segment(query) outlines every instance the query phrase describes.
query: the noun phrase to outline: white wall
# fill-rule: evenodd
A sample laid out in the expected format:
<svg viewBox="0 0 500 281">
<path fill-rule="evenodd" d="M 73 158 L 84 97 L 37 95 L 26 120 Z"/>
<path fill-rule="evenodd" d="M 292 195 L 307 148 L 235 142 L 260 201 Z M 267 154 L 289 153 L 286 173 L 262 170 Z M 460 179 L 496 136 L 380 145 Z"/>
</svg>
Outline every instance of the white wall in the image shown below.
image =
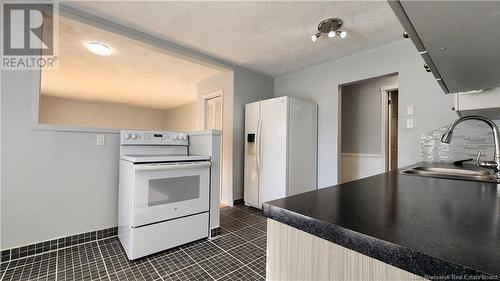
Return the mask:
<svg viewBox="0 0 500 281">
<path fill-rule="evenodd" d="M 166 123 L 168 111 L 164 110 L 119 104 L 91 102 L 80 100 L 41 95 L 40 97 L 39 123 L 44 124 L 61 125 L 81 127 L 102 128 L 123 128 L 138 129 L 161 130 L 167 130 L 169 124 Z"/>
<path fill-rule="evenodd" d="M 228 205 L 232 205 L 233 197 L 232 179 L 233 177 L 233 110 L 233 72 L 224 72 L 199 82 L 197 86 L 198 104 L 198 129 L 204 129 L 203 118 L 203 96 L 222 89 L 223 93 L 223 121 L 222 144 L 222 173 L 221 184 L 222 188 L 221 199 L 222 203 Z"/>
<path fill-rule="evenodd" d="M 399 73 L 399 103 L 400 117 L 403 121 L 406 105 L 415 105 L 414 129 L 406 129 L 402 126 L 406 123 L 399 121 L 399 167 L 419 161 L 419 139 L 422 134 L 444 125 L 455 119 L 456 115 L 449 109 L 453 104 L 453 96 L 444 94 L 430 73 L 425 72 L 423 68 L 423 61 L 409 39 L 370 50 L 282 76 L 275 79 L 275 96 L 287 95 L 312 101 L 319 104 L 319 144 L 318 183 L 320 188 L 338 183 L 338 171 L 339 141 L 338 137 L 339 111 L 339 86 L 352 82 L 394 73 Z"/>
<path fill-rule="evenodd" d="M 173 131 L 192 131 L 197 130 L 198 113 L 197 106 L 197 102 L 193 102 L 188 104 L 166 110 L 163 118 L 164 126 L 166 130 Z"/>
<path fill-rule="evenodd" d="M 233 136 L 233 199 L 243 199 L 244 171 L 244 159 L 245 130 L 244 126 L 245 110 L 245 104 L 259 100 L 273 97 L 274 87 L 274 79 L 268 76 L 257 73 L 244 68 L 237 67 L 234 71 L 234 91 Z"/>
<path fill-rule="evenodd" d="M 40 96 L 39 123 L 43 124 L 58 125 L 77 127 L 128 129 L 158 130 L 179 131 L 193 131 L 197 129 L 198 113 L 197 106 L 197 102 L 190 103 L 166 110 L 118 104 L 92 102 L 49 96 Z"/>
<path fill-rule="evenodd" d="M 343 183 L 364 178 L 385 172 L 385 165 L 384 156 L 377 154 L 341 154 L 341 166 L 342 164 L 341 174 L 338 182 Z"/>
</svg>

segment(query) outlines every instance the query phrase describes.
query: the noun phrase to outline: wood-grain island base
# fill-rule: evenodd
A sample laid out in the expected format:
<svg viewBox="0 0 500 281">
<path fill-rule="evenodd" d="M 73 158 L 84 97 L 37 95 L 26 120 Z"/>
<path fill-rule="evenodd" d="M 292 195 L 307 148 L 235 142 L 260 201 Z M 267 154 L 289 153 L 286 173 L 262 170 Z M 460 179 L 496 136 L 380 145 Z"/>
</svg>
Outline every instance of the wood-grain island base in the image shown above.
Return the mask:
<svg viewBox="0 0 500 281">
<path fill-rule="evenodd" d="M 428 280 L 426 279 L 364 255 L 299 230 L 271 219 L 267 219 L 267 266 L 266 280 L 330 280 L 335 281 L 358 280 L 362 281 L 375 280 L 392 280 L 396 281 L 419 280 Z"/>
</svg>

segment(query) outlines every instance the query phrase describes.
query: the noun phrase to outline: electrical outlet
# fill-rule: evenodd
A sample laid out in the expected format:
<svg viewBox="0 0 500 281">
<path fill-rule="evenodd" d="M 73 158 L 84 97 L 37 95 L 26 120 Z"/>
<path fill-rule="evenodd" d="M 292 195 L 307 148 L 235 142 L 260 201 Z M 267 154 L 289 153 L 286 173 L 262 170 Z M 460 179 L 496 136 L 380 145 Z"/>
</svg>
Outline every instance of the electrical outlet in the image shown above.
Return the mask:
<svg viewBox="0 0 500 281">
<path fill-rule="evenodd" d="M 414 126 L 414 119 L 410 118 L 411 119 L 406 119 L 406 128 L 408 129 L 412 129 Z"/>
<path fill-rule="evenodd" d="M 106 140 L 105 135 L 99 135 L 101 134 L 97 135 L 96 141 L 96 145 L 99 146 L 104 146 L 106 144 Z"/>
</svg>

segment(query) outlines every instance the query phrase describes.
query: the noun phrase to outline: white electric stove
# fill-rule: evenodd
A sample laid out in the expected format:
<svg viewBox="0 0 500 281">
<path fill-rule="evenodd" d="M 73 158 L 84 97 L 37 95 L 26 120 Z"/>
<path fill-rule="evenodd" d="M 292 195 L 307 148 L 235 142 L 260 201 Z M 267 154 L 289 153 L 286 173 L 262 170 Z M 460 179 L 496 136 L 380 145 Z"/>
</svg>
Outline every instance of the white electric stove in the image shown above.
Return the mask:
<svg viewBox="0 0 500 281">
<path fill-rule="evenodd" d="M 210 156 L 189 154 L 189 141 L 186 133 L 155 131 L 122 131 L 120 137 L 119 221 L 118 236 L 130 260 L 148 255 L 193 241 L 208 237 L 210 233 Z"/>
</svg>

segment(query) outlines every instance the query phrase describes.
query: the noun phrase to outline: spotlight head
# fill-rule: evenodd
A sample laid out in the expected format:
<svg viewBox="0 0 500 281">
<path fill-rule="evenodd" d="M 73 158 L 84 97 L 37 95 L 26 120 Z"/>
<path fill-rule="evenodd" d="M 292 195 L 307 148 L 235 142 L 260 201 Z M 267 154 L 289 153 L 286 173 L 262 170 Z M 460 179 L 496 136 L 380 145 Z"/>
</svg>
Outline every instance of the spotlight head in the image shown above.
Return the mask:
<svg viewBox="0 0 500 281">
<path fill-rule="evenodd" d="M 347 32 L 345 31 L 341 31 L 340 33 L 340 37 L 343 38 L 345 38 L 347 34 Z"/>
<path fill-rule="evenodd" d="M 322 35 L 320 34 L 322 33 L 318 32 L 316 34 L 311 36 L 311 40 L 314 42 Z"/>
<path fill-rule="evenodd" d="M 331 38 L 335 37 L 336 35 L 336 31 L 332 30 L 328 33 L 328 37 Z"/>
</svg>

